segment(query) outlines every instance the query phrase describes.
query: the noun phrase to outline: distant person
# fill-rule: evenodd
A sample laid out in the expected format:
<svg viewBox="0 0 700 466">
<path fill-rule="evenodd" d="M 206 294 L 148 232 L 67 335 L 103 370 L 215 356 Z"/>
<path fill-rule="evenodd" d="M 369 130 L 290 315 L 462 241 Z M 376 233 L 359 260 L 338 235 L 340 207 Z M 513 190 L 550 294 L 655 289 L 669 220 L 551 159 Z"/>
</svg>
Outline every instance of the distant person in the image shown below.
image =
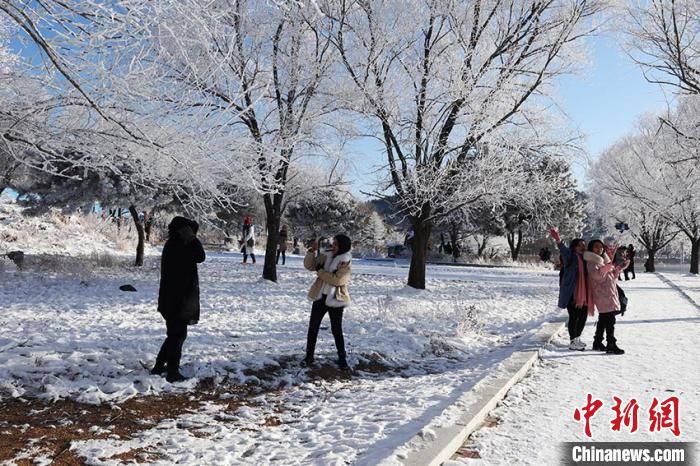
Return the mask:
<svg viewBox="0 0 700 466">
<path fill-rule="evenodd" d="M 588 314 L 593 309 L 590 307 L 586 267 L 583 258 L 586 246 L 585 241 L 579 238 L 573 239 L 567 247 L 561 239 L 560 235 L 556 228 L 550 228 L 550 234 L 558 246 L 560 253 L 560 286 L 558 302 L 558 307 L 567 309 L 569 317 L 567 327 L 570 339 L 569 349 L 583 351 L 587 345 L 580 338 L 586 323 Z"/>
<path fill-rule="evenodd" d="M 652 272 L 652 268 L 651 263 L 652 265 L 651 257 L 647 257 L 647 258 L 644 263 L 645 273 L 647 273 Z"/>
<path fill-rule="evenodd" d="M 628 259 L 628 250 L 627 246 L 622 246 L 616 249 L 612 248 L 607 248 L 606 252 L 609 257 L 613 256 L 613 263 L 622 263 Z M 619 275 L 617 280 L 622 281 L 622 275 Z"/>
<path fill-rule="evenodd" d="M 598 317 L 592 350 L 605 351 L 609 354 L 625 354 L 623 350 L 616 344 L 615 330 L 616 314 L 622 310 L 618 292 L 617 279 L 623 269 L 629 264 L 627 259 L 622 258 L 623 262 L 617 264 L 613 263 L 605 252 L 605 247 L 601 240 L 595 239 L 590 242 L 584 256 L 587 267 L 592 299 L 592 303 L 598 311 Z M 604 333 L 607 345 L 603 345 Z"/>
<path fill-rule="evenodd" d="M 162 345 L 151 373 L 157 375 L 167 372 L 166 380 L 171 383 L 186 380 L 179 371 L 182 348 L 187 335 L 187 326 L 197 323 L 200 315 L 199 286 L 197 264 L 205 261 L 205 253 L 201 243 L 196 236 L 199 226 L 197 222 L 177 215 L 168 226 L 168 238 L 163 248 L 161 260 L 161 272 L 158 302 L 158 310 L 166 321 L 167 337 Z"/>
<path fill-rule="evenodd" d="M 549 248 L 547 247 L 545 247 L 543 251 L 543 261 L 545 262 L 549 262 L 551 258 L 551 252 Z"/>
<path fill-rule="evenodd" d="M 255 238 L 254 227 L 252 223 L 252 218 L 249 216 L 245 216 L 242 231 L 241 247 L 241 251 L 243 254 L 243 264 L 247 263 L 248 254 L 250 256 L 254 265 L 256 261 L 254 252 L 255 242 Z"/>
<path fill-rule="evenodd" d="M 346 354 L 342 325 L 343 309 L 351 303 L 348 287 L 351 277 L 351 241 L 349 237 L 343 234 L 338 234 L 333 239 L 330 251 L 318 254 L 319 240 L 313 241 L 304 259 L 304 267 L 308 270 L 316 273 L 317 278 L 311 287 L 307 297 L 313 301 L 307 336 L 306 355 L 302 362 L 302 366 L 311 366 L 314 362 L 314 354 L 320 325 L 324 315 L 328 312 L 338 356 L 337 365 L 342 370 L 349 370 Z"/>
<path fill-rule="evenodd" d="M 541 261 L 545 261 L 545 257 L 544 259 L 545 253 L 544 254 L 545 249 L 543 248 L 541 248 L 538 254 L 539 257 Z"/>
<path fill-rule="evenodd" d="M 288 245 L 288 226 L 284 223 L 279 231 L 278 246 L 276 258 L 276 264 L 280 264 L 279 263 L 280 256 L 282 259 L 282 265 L 285 265 L 286 257 L 286 253 Z"/>
<path fill-rule="evenodd" d="M 625 281 L 629 280 L 629 274 L 631 273 L 632 277 L 631 280 L 636 278 L 634 267 L 634 259 L 636 252 L 633 245 L 629 244 L 627 248 L 627 257 L 629 261 L 629 265 L 624 271 Z"/>
<path fill-rule="evenodd" d="M 445 244 L 444 250 L 445 254 L 452 255 L 453 253 L 453 249 L 451 241 Z"/>
</svg>

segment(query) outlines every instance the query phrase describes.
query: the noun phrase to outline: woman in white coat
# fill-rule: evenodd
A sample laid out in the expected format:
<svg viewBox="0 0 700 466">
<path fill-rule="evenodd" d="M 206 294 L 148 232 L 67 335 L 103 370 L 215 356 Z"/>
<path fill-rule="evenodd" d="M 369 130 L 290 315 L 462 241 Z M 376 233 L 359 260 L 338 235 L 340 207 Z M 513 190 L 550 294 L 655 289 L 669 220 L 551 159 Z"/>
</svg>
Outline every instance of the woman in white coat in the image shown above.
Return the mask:
<svg viewBox="0 0 700 466">
<path fill-rule="evenodd" d="M 244 220 L 242 232 L 241 246 L 241 251 L 243 254 L 243 263 L 247 263 L 247 258 L 250 254 L 252 261 L 252 263 L 255 264 L 256 260 L 254 252 L 255 242 L 255 238 L 254 227 L 250 216 L 246 216 Z"/>
</svg>

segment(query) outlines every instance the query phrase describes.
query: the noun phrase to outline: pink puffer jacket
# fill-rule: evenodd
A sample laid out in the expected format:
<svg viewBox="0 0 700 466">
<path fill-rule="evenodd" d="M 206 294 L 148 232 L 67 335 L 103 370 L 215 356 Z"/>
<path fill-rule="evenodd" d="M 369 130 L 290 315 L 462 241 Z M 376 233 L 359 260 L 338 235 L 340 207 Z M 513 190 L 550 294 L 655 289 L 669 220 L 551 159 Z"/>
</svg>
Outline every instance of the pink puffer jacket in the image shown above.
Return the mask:
<svg viewBox="0 0 700 466">
<path fill-rule="evenodd" d="M 586 251 L 583 257 L 586 263 L 588 273 L 589 287 L 591 293 L 592 301 L 599 313 L 607 313 L 620 310 L 620 304 L 617 289 L 617 281 L 618 277 L 625 266 L 615 266 L 605 253 L 602 257 L 590 251 Z"/>
</svg>

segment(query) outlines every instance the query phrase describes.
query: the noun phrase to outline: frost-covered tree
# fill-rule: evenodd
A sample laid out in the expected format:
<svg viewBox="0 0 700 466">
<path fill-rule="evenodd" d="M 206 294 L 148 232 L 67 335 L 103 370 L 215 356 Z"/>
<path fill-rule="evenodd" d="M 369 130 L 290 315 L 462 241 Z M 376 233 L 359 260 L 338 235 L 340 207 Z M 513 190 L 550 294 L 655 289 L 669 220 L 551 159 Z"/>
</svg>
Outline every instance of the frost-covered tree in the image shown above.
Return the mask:
<svg viewBox="0 0 700 466">
<path fill-rule="evenodd" d="M 308 191 L 290 201 L 287 207 L 287 213 L 286 217 L 296 235 L 307 240 L 321 236 L 327 237 L 339 233 L 346 233 L 352 235 L 359 230 L 364 217 L 359 208 L 359 204 L 350 193 L 335 187 L 324 187 Z"/>
<path fill-rule="evenodd" d="M 33 64 L 24 74 L 40 84 L 38 93 L 20 84 L 14 87 L 13 105 L 4 116 L 2 139 L 6 150 L 16 161 L 53 177 L 70 178 L 75 183 L 84 181 L 83 202 L 104 198 L 110 184 L 118 196 L 118 202 L 127 204 L 130 210 L 138 212 L 162 197 L 172 198 L 187 212 L 198 218 L 211 203 L 231 203 L 221 193 L 219 186 L 236 180 L 241 166 L 233 166 L 230 148 L 206 133 L 207 128 L 191 113 L 192 105 L 187 106 L 189 113 L 183 111 L 184 103 L 191 104 L 180 87 L 168 80 L 169 72 L 158 65 L 156 58 L 161 52 L 159 25 L 153 23 L 153 8 L 162 2 L 62 2 L 50 0 L 43 2 L 8 1 L 0 1 L 0 16 L 12 21 L 28 45 L 26 54 L 35 49 L 42 57 L 26 61 Z M 49 182 L 65 188 L 67 197 L 71 197 L 71 182 L 57 183 L 55 179 Z M 104 181 L 100 187 L 90 182 L 90 177 Z M 139 233 L 138 215 L 132 215 Z M 53 193 L 43 187 L 48 199 Z"/>
<path fill-rule="evenodd" d="M 679 95 L 700 95 L 700 3 L 695 0 L 642 0 L 625 3 L 618 18 L 624 35 L 623 44 L 630 57 L 640 66 L 646 80 L 669 88 Z M 700 125 L 700 117 L 697 113 L 697 107 L 685 114 L 686 118 L 668 118 L 660 116 L 661 123 L 671 128 L 679 137 L 678 144 L 684 144 L 689 150 L 684 151 L 681 157 L 698 159 L 700 140 L 698 129 Z M 684 106 L 690 106 L 687 101 Z"/>
<path fill-rule="evenodd" d="M 657 217 L 672 225 L 683 233 L 691 244 L 690 273 L 697 274 L 700 258 L 700 159 L 691 156 L 696 152 L 688 152 L 687 138 L 683 137 L 667 125 L 659 125 L 657 119 L 648 118 L 641 121 L 638 133 L 623 139 L 604 152 L 592 171 L 592 178 L 595 186 L 616 196 L 633 200 L 647 208 L 652 228 Z M 677 121 L 677 117 L 686 114 L 688 99 L 693 100 L 698 98 L 694 96 L 679 101 L 679 108 L 663 117 L 671 121 Z"/>
<path fill-rule="evenodd" d="M 555 77 L 570 70 L 580 54 L 579 39 L 591 30 L 590 19 L 600 8 L 600 2 L 588 0 L 427 1 L 358 0 L 338 2 L 318 2 L 322 10 L 335 20 L 337 26 L 332 37 L 350 82 L 345 87 L 353 92 L 346 105 L 373 122 L 374 135 L 385 147 L 388 195 L 398 196 L 401 211 L 411 222 L 415 235 L 408 284 L 416 288 L 425 288 L 425 264 L 428 241 L 434 221 L 505 187 L 511 181 L 500 175 L 501 163 L 508 158 L 502 152 L 485 150 L 489 146 L 506 146 L 501 129 L 509 125 L 528 126 L 528 117 L 537 118 L 532 104 L 548 93 L 547 87 Z"/>
<path fill-rule="evenodd" d="M 546 156 L 538 159 L 531 160 L 524 171 L 523 185 L 505 202 L 500 210 L 504 231 L 510 250 L 512 260 L 517 260 L 520 253 L 524 235 L 544 236 L 549 227 L 556 226 L 561 232 L 579 235 L 583 228 L 584 207 L 578 198 L 576 184 L 567 162 L 563 159 Z"/>
<path fill-rule="evenodd" d="M 614 232 L 617 224 L 621 222 L 628 225 L 631 236 L 645 248 L 647 257 L 645 269 L 651 272 L 655 272 L 655 258 L 658 253 L 676 238 L 679 232 L 663 215 L 654 211 L 642 200 L 633 197 L 616 195 L 606 189 L 597 189 L 601 187 L 595 182 L 591 185 L 596 191 L 592 197 L 591 209 L 597 213 L 600 228 L 606 232 Z M 603 237 L 603 234 L 594 234 L 590 237 Z"/>
<path fill-rule="evenodd" d="M 640 65 L 645 77 L 649 82 L 676 87 L 683 93 L 700 94 L 700 39 L 697 35 L 700 31 L 700 4 L 694 0 L 640 0 L 623 3 L 619 17 L 625 35 L 624 46 L 631 58 Z"/>
<path fill-rule="evenodd" d="M 276 281 L 276 245 L 291 168 L 304 156 L 321 152 L 317 146 L 326 136 L 327 129 L 319 124 L 335 106 L 329 95 L 333 84 L 329 79 L 334 52 L 327 37 L 331 22 L 312 5 L 295 2 L 218 1 L 203 3 L 196 0 L 154 2 L 144 7 L 158 44 L 153 60 L 157 67 L 166 71 L 163 82 L 172 82 L 173 90 L 167 100 L 178 102 L 179 110 L 193 114 L 205 136 L 228 146 L 230 163 L 262 197 L 265 208 L 265 227 L 268 239 L 263 274 L 264 279 Z"/>
</svg>

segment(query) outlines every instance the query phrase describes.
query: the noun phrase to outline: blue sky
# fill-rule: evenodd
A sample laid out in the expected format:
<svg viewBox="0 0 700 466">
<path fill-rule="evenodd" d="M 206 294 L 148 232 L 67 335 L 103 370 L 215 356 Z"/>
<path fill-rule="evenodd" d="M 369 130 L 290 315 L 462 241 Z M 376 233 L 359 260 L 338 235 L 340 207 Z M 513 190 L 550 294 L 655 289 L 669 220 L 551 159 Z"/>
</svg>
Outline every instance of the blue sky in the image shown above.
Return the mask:
<svg viewBox="0 0 700 466">
<path fill-rule="evenodd" d="M 656 112 L 665 108 L 667 100 L 663 89 L 658 85 L 648 83 L 644 78 L 639 67 L 631 62 L 610 34 L 589 38 L 591 67 L 579 75 L 566 77 L 559 83 L 559 95 L 562 108 L 568 114 L 571 124 L 586 136 L 585 147 L 590 157 L 595 158 L 606 148 L 622 136 L 634 130 L 639 117 L 648 112 Z M 583 169 L 579 166 L 575 171 L 580 182 L 584 176 Z"/>
</svg>

